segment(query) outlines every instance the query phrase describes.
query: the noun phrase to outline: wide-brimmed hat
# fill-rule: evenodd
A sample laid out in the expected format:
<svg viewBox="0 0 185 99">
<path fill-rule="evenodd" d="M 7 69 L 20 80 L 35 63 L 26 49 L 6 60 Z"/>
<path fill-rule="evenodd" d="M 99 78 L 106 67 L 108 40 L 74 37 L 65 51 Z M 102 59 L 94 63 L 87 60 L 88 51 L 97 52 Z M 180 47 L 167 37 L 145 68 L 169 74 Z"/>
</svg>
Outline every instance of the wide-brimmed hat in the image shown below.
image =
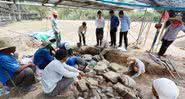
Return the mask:
<svg viewBox="0 0 185 99">
<path fill-rule="evenodd" d="M 180 16 L 176 16 L 168 19 L 173 20 L 177 20 L 183 22 L 182 17 Z"/>
<path fill-rule="evenodd" d="M 166 78 L 160 78 L 153 81 L 153 87 L 157 93 L 159 97 L 159 99 L 177 99 L 179 95 L 179 89 L 177 85 L 171 80 Z"/>
<path fill-rule="evenodd" d="M 0 38 L 0 51 L 6 49 L 15 49 L 16 47 L 17 46 L 13 45 L 12 40 L 11 38 L 6 37 L 4 38 Z"/>
</svg>

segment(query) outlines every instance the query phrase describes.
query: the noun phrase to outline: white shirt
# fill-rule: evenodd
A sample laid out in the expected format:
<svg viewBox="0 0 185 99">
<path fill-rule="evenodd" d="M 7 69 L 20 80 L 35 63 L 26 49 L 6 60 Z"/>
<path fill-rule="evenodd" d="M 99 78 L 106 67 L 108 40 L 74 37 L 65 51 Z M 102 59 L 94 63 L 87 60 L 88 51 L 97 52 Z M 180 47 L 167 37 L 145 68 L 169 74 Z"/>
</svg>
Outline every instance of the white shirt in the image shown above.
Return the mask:
<svg viewBox="0 0 185 99">
<path fill-rule="evenodd" d="M 78 76 L 80 71 L 75 68 L 72 67 L 67 65 L 67 64 L 64 63 L 66 62 L 62 63 L 61 62 L 57 60 L 54 60 L 48 64 L 45 68 L 42 75 L 41 82 L 42 87 L 44 92 L 47 93 L 51 93 L 57 85 L 58 82 L 64 77 L 70 78 L 74 78 Z"/>
<path fill-rule="evenodd" d="M 105 24 L 105 21 L 103 17 L 100 18 L 102 19 L 96 18 L 95 25 L 96 23 L 96 28 L 104 28 Z"/>
</svg>

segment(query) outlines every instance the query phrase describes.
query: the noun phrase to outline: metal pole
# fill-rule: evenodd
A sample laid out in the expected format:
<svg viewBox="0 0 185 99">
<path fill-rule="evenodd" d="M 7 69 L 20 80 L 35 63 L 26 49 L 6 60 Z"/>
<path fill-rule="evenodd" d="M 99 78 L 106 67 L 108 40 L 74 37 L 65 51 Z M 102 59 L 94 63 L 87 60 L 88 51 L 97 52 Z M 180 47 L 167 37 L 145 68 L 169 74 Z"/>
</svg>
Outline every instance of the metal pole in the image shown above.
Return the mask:
<svg viewBox="0 0 185 99">
<path fill-rule="evenodd" d="M 145 19 L 147 11 L 147 9 L 146 9 L 142 20 L 142 24 L 141 25 L 139 34 L 137 40 L 136 45 L 138 45 L 138 43 L 143 31 L 142 32 L 143 28 Z"/>
<path fill-rule="evenodd" d="M 151 47 L 149 51 L 150 53 L 152 51 L 157 40 L 158 36 L 160 32 L 160 29 L 157 29 L 153 42 Z M 165 12 L 164 10 L 158 23 L 159 24 L 161 24 L 163 15 Z"/>
</svg>

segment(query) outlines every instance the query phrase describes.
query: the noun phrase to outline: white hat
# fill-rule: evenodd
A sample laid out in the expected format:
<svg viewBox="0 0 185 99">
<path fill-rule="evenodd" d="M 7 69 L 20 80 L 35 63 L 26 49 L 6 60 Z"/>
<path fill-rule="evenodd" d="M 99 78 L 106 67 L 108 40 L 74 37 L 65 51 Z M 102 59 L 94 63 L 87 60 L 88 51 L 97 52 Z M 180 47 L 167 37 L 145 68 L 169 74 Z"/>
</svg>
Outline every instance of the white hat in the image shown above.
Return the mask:
<svg viewBox="0 0 185 99">
<path fill-rule="evenodd" d="M 159 97 L 159 99 L 177 99 L 177 98 L 179 95 L 179 90 L 175 83 L 171 80 L 166 78 L 160 78 L 153 81 L 153 86 Z"/>
<path fill-rule="evenodd" d="M 66 42 L 64 45 L 65 49 L 67 50 L 71 49 L 70 44 Z"/>
</svg>

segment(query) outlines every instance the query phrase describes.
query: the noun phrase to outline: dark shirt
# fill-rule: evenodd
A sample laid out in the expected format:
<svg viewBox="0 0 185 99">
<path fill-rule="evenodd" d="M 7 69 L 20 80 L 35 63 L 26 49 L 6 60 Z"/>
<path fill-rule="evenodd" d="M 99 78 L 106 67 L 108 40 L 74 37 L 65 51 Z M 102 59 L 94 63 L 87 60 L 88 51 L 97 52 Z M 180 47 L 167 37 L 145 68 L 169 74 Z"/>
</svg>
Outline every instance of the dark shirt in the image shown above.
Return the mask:
<svg viewBox="0 0 185 99">
<path fill-rule="evenodd" d="M 119 26 L 119 20 L 117 16 L 113 15 L 111 18 L 111 24 L 110 22 L 111 27 L 110 25 L 111 29 L 116 28 Z"/>
<path fill-rule="evenodd" d="M 71 57 L 70 57 L 67 59 L 66 64 L 70 66 L 75 67 L 75 66 L 77 63 L 77 56 L 73 56 Z"/>
<path fill-rule="evenodd" d="M 54 61 L 54 58 L 51 54 L 49 50 L 46 48 L 42 48 L 38 49 L 34 55 L 33 63 L 41 69 L 44 69 L 53 59 Z"/>
</svg>

